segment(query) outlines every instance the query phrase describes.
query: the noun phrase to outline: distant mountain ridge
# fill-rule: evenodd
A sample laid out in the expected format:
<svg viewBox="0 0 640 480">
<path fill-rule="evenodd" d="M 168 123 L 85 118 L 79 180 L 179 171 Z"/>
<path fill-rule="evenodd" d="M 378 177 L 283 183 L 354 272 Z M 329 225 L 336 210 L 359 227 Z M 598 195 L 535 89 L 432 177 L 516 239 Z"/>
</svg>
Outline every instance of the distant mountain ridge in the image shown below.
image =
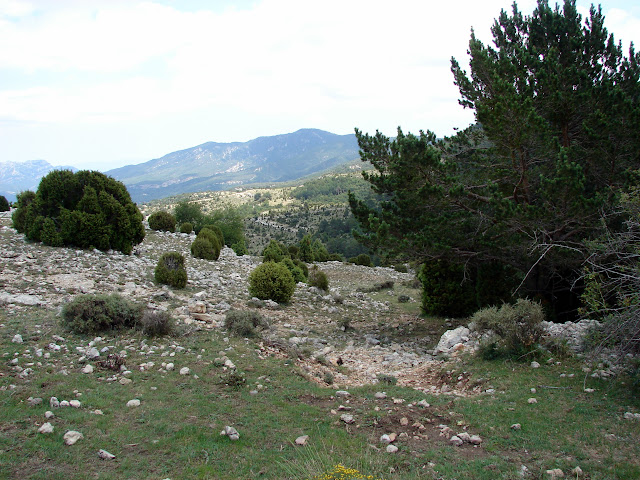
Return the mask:
<svg viewBox="0 0 640 480">
<path fill-rule="evenodd" d="M 175 152 L 141 164 L 122 167 L 105 172 L 125 184 L 134 201 L 143 202 L 182 193 L 225 189 L 251 183 L 278 182 L 292 180 L 323 171 L 359 158 L 357 141 L 355 135 L 339 135 L 316 129 L 302 129 L 292 133 L 258 138 L 245 142 L 222 143 L 208 142 L 198 146 Z"/>
<path fill-rule="evenodd" d="M 75 172 L 77 169 L 70 166 L 53 166 L 44 160 L 32 160 L 23 162 L 0 162 L 0 195 L 4 196 L 10 201 L 15 201 L 17 193 L 27 190 L 35 191 L 39 184 L 41 178 L 53 170 L 60 170 L 67 169 Z"/>
</svg>

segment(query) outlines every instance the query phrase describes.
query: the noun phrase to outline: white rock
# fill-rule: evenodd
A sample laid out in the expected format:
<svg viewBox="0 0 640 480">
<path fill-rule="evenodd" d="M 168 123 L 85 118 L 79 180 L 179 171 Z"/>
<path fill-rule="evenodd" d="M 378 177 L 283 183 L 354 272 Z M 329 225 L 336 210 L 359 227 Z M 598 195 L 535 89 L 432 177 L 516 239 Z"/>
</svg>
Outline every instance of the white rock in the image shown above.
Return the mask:
<svg viewBox="0 0 640 480">
<path fill-rule="evenodd" d="M 75 431 L 67 431 L 64 436 L 63 438 L 66 445 L 73 445 L 79 440 L 84 438 L 83 434 L 79 432 Z"/>
<path fill-rule="evenodd" d="M 46 419 L 50 419 L 55 417 L 55 415 L 54 413 L 50 411 L 46 411 L 45 413 L 45 417 Z"/>
<path fill-rule="evenodd" d="M 93 373 L 94 369 L 92 365 L 88 364 L 82 369 L 82 373 L 86 374 L 90 374 Z"/>
<path fill-rule="evenodd" d="M 69 407 L 70 405 L 69 401 L 65 400 L 63 400 L 59 402 L 59 406 L 62 407 Z"/>
<path fill-rule="evenodd" d="M 23 339 L 21 335 L 20 334 L 16 334 L 12 339 L 12 342 L 15 343 L 23 343 Z"/>
<path fill-rule="evenodd" d="M 338 391 L 336 391 L 335 396 L 338 397 L 346 397 L 350 396 L 350 393 L 348 391 L 340 390 Z"/>
<path fill-rule="evenodd" d="M 578 478 L 583 475 L 583 470 L 578 466 L 571 470 L 572 474 L 576 476 L 576 478 Z"/>
<path fill-rule="evenodd" d="M 514 423 L 516 424 L 512 424 L 510 428 L 514 430 L 521 430 L 521 424 L 519 423 Z"/>
<path fill-rule="evenodd" d="M 230 360 L 228 359 L 224 362 L 224 366 L 230 369 L 236 369 L 236 367 L 234 363 Z"/>
<path fill-rule="evenodd" d="M 179 374 L 182 375 L 187 375 L 191 372 L 190 371 L 189 367 L 184 367 L 180 369 Z"/>
<path fill-rule="evenodd" d="M 470 331 L 467 327 L 461 326 L 453 330 L 449 330 L 444 333 L 441 337 L 435 350 L 442 353 L 448 353 L 458 344 L 463 344 L 469 340 Z"/>
<path fill-rule="evenodd" d="M 536 361 L 532 361 L 530 366 L 535 369 L 540 368 L 540 363 L 539 363 Z"/>
<path fill-rule="evenodd" d="M 239 432 L 233 427 L 229 426 L 225 426 L 223 431 L 219 434 L 228 436 L 230 440 L 234 441 L 239 439 Z"/>
<path fill-rule="evenodd" d="M 376 392 L 374 395 L 375 398 L 378 399 L 386 399 L 387 397 L 387 396 L 386 392 Z"/>
<path fill-rule="evenodd" d="M 304 446 L 306 445 L 309 438 L 309 436 L 308 435 L 304 435 L 296 438 L 295 443 L 297 445 Z"/>
<path fill-rule="evenodd" d="M 95 347 L 91 347 L 86 353 L 85 355 L 90 359 L 92 359 L 96 358 L 100 356 L 100 352 Z"/>
<path fill-rule="evenodd" d="M 624 419 L 631 420 L 640 420 L 640 413 L 625 412 L 624 415 Z"/>
<path fill-rule="evenodd" d="M 535 398 L 530 398 L 526 401 L 530 404 L 535 404 L 537 403 L 537 399 Z"/>
<path fill-rule="evenodd" d="M 387 434 L 383 434 L 380 438 L 380 442 L 386 444 L 388 444 L 392 443 L 391 437 Z"/>
<path fill-rule="evenodd" d="M 463 444 L 464 443 L 462 439 L 457 436 L 454 435 L 449 439 L 450 443 L 451 443 L 456 446 L 462 446 Z"/>
<path fill-rule="evenodd" d="M 74 400 L 69 401 L 69 405 L 74 408 L 80 408 L 81 404 L 81 402 L 77 400 L 74 399 Z"/>
<path fill-rule="evenodd" d="M 471 437 L 471 435 L 467 432 L 460 432 L 462 433 L 458 433 L 457 436 L 459 438 L 465 442 L 470 443 Z"/>
<path fill-rule="evenodd" d="M 398 447 L 392 444 L 390 444 L 386 447 L 386 451 L 389 453 L 395 453 L 399 451 Z"/>
<path fill-rule="evenodd" d="M 115 455 L 112 454 L 105 450 L 101 449 L 100 449 L 97 454 L 99 458 L 107 460 L 110 460 L 115 459 Z"/>
<path fill-rule="evenodd" d="M 44 423 L 38 430 L 38 432 L 42 434 L 46 434 L 53 433 L 54 429 L 53 425 L 51 423 L 47 422 L 48 423 Z"/>
<path fill-rule="evenodd" d="M 343 414 L 340 416 L 340 420 L 347 424 L 353 424 L 355 421 L 353 416 L 349 414 Z"/>
<path fill-rule="evenodd" d="M 417 405 L 424 408 L 429 408 L 430 406 L 430 405 L 426 400 L 422 400 L 418 402 Z"/>
<path fill-rule="evenodd" d="M 564 478 L 565 476 L 562 470 L 557 468 L 556 469 L 548 470 L 545 473 L 550 476 L 551 479 Z"/>
<path fill-rule="evenodd" d="M 471 443 L 473 445 L 480 445 L 482 442 L 482 438 L 478 435 L 472 435 L 470 438 L 469 443 Z"/>
<path fill-rule="evenodd" d="M 175 367 L 174 363 L 167 363 L 165 367 L 166 370 L 168 371 L 172 371 L 176 368 Z"/>
<path fill-rule="evenodd" d="M 141 401 L 138 399 L 131 399 L 133 400 L 129 400 L 126 405 L 128 407 L 137 407 L 141 405 Z"/>
</svg>

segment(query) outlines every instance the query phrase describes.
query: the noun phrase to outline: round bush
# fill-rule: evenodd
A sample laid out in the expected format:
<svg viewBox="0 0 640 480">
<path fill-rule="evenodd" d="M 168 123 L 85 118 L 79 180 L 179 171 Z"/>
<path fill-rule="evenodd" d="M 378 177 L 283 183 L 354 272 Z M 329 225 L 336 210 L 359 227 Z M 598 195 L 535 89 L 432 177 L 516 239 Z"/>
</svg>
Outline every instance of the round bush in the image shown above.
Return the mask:
<svg viewBox="0 0 640 480">
<path fill-rule="evenodd" d="M 315 266 L 309 271 L 308 284 L 325 291 L 329 289 L 329 282 L 326 273 L 320 270 Z"/>
<path fill-rule="evenodd" d="M 365 254 L 359 254 L 358 256 L 350 258 L 349 262 L 354 264 L 356 265 L 360 265 L 370 267 L 374 266 L 369 255 Z"/>
<path fill-rule="evenodd" d="M 195 244 L 197 240 L 199 245 L 195 247 L 195 254 L 193 243 L 192 245 L 192 253 L 194 257 L 207 259 L 210 260 L 218 260 L 222 246 L 219 236 L 211 230 L 207 228 L 203 228 L 198 234 L 195 241 L 193 242 Z M 210 247 L 212 250 L 213 255 L 206 249 Z M 199 256 L 200 253 L 207 256 Z"/>
<path fill-rule="evenodd" d="M 307 281 L 307 279 L 303 272 L 303 271 L 300 267 L 296 265 L 292 259 L 286 256 L 281 263 L 287 267 L 292 274 L 296 283 L 302 282 L 303 283 Z"/>
<path fill-rule="evenodd" d="M 237 242 L 232 245 L 231 246 L 232 249 L 236 254 L 238 256 L 248 255 L 248 251 L 244 238 L 242 238 Z"/>
<path fill-rule="evenodd" d="M 216 225 L 206 225 L 201 229 L 200 233 L 204 230 L 211 232 L 216 235 L 218 239 L 220 244 L 220 248 L 222 248 L 225 244 L 224 236 L 222 231 L 220 227 Z"/>
<path fill-rule="evenodd" d="M 134 327 L 141 314 L 141 307 L 117 294 L 110 295 L 83 295 L 75 297 L 72 301 L 64 305 L 62 311 L 62 324 L 74 332 L 81 334 L 90 334 L 108 330 Z"/>
<path fill-rule="evenodd" d="M 206 238 L 202 237 L 198 237 L 192 242 L 191 249 L 191 254 L 196 258 L 208 260 L 215 260 L 219 258 L 220 250 L 214 247 L 210 241 Z"/>
<path fill-rule="evenodd" d="M 157 265 L 154 271 L 154 275 L 156 282 L 178 288 L 185 288 L 187 281 L 187 275 L 184 264 L 184 258 L 179 252 L 170 252 L 162 255 L 159 260 Z"/>
<path fill-rule="evenodd" d="M 161 231 L 165 231 L 173 233 L 175 232 L 175 228 L 176 222 L 175 217 L 171 213 L 164 211 L 159 211 L 150 215 L 148 219 L 149 226 L 152 230 Z"/>
<path fill-rule="evenodd" d="M 288 254 L 287 249 L 281 244 L 274 240 L 271 240 L 269 244 L 265 248 L 262 253 L 263 257 L 263 262 L 281 262 Z"/>
<path fill-rule="evenodd" d="M 267 262 L 260 265 L 253 270 L 249 277 L 249 292 L 252 296 L 263 300 L 270 299 L 280 303 L 287 303 L 292 296 L 296 285 L 294 278 L 290 271 L 283 264 L 272 262 Z"/>
<path fill-rule="evenodd" d="M 264 329 L 268 327 L 269 323 L 265 317 L 258 312 L 252 311 L 229 310 L 226 315 L 224 324 L 225 328 L 237 336 L 246 337 L 251 337 L 256 335 L 256 329 Z"/>
<path fill-rule="evenodd" d="M 0 212 L 10 211 L 10 206 L 8 201 L 5 196 L 1 195 L 0 196 Z"/>
<path fill-rule="evenodd" d="M 42 241 L 42 231 L 45 226 L 44 218 L 53 219 L 53 226 L 62 239 L 63 245 L 84 248 L 97 248 L 101 250 L 118 250 L 126 254 L 130 254 L 134 246 L 143 240 L 145 231 L 142 222 L 142 215 L 123 184 L 97 171 L 79 171 L 75 173 L 68 170 L 54 170 L 41 179 L 37 192 L 24 192 L 18 196 L 18 207 L 13 217 L 14 227 L 30 241 Z M 50 230 L 46 237 L 55 238 Z M 49 229 L 51 224 L 47 223 Z"/>
<path fill-rule="evenodd" d="M 193 230 L 193 224 L 189 222 L 184 222 L 180 227 L 180 232 L 186 234 L 190 234 Z"/>
</svg>

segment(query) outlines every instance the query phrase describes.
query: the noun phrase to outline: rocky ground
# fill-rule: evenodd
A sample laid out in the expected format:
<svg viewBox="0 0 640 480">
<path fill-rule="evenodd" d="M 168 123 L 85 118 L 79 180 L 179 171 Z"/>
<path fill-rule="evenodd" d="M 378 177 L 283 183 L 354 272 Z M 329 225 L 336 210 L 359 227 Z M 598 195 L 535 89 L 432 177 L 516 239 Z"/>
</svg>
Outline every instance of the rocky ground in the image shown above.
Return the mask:
<svg viewBox="0 0 640 480">
<path fill-rule="evenodd" d="M 248 292 L 248 275 L 261 261 L 261 257 L 236 255 L 226 247 L 217 262 L 192 258 L 188 252 L 194 236 L 148 231 L 143 243 L 129 256 L 118 253 L 57 248 L 25 242 L 24 237 L 5 225 L 0 231 L 0 299 L 9 314 L 31 304 L 57 310 L 77 294 L 118 292 L 151 308 L 168 311 L 179 323 L 205 329 L 221 328 L 227 310 L 259 308 L 270 321 L 271 327 L 264 335 L 263 349 L 271 351 L 293 349 L 301 353 L 297 361 L 313 380 L 323 384 L 330 377 L 336 386 L 346 387 L 378 382 L 381 376 L 392 377 L 401 385 L 406 385 L 431 393 L 461 394 L 481 391 L 481 386 L 466 378 L 450 382 L 443 373 L 443 361 L 434 357 L 433 349 L 445 327 L 429 327 L 417 316 L 419 293 L 414 284 L 414 275 L 380 267 L 374 268 L 331 262 L 320 264 L 330 280 L 330 290 L 326 292 L 299 283 L 291 303 L 283 307 L 271 302 L 254 302 Z M 153 270 L 161 253 L 177 250 L 185 256 L 189 281 L 185 290 L 174 290 L 153 281 Z M 398 296 L 410 297 L 407 303 L 399 303 Z M 394 287 L 375 291 L 384 283 Z"/>
</svg>

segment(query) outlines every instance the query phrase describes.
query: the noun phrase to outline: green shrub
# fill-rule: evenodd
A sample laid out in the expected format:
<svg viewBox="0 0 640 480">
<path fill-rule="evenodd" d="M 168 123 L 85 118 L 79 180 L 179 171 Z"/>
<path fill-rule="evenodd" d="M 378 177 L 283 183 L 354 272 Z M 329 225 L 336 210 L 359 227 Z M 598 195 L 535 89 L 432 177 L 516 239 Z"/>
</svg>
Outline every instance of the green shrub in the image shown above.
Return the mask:
<svg viewBox="0 0 640 480">
<path fill-rule="evenodd" d="M 61 237 L 63 245 L 84 248 L 97 248 L 101 250 L 118 250 L 126 254 L 130 254 L 134 246 L 144 239 L 144 228 L 142 224 L 142 215 L 132 200 L 124 184 L 97 171 L 81 171 L 74 173 L 67 170 L 54 170 L 42 178 L 36 193 L 24 192 L 18 197 L 18 208 L 12 217 L 15 228 L 31 241 L 41 241 L 46 218 L 52 219 L 55 232 L 51 231 L 52 224 L 47 222 L 46 238 L 57 240 L 57 233 Z"/>
<path fill-rule="evenodd" d="M 305 262 L 314 262 L 314 256 L 311 235 L 306 233 L 299 243 L 298 258 Z"/>
<path fill-rule="evenodd" d="M 237 242 L 232 245 L 231 246 L 232 250 L 239 256 L 247 255 L 248 251 L 244 238 L 242 238 Z"/>
<path fill-rule="evenodd" d="M 242 337 L 251 337 L 256 335 L 256 329 L 263 329 L 268 328 L 269 323 L 263 315 L 255 311 L 251 311 L 229 310 L 226 315 L 224 325 L 227 330 L 236 335 Z"/>
<path fill-rule="evenodd" d="M 138 322 L 137 327 L 146 335 L 152 337 L 170 335 L 174 329 L 174 322 L 170 315 L 166 312 L 162 311 L 147 309 L 144 312 Z"/>
<path fill-rule="evenodd" d="M 211 224 L 207 224 L 209 225 L 206 225 L 200 230 L 199 235 L 204 230 L 205 230 L 209 231 L 216 235 L 219 241 L 220 247 L 221 249 L 225 244 L 225 239 L 222 231 L 219 226 Z"/>
<path fill-rule="evenodd" d="M 292 274 L 296 283 L 302 282 L 303 283 L 307 281 L 307 279 L 303 271 L 300 267 L 296 265 L 292 259 L 287 257 L 280 262 L 287 267 Z"/>
<path fill-rule="evenodd" d="M 324 245 L 318 238 L 313 241 L 312 247 L 313 257 L 313 261 L 318 262 L 324 262 L 328 261 L 330 256 L 328 251 Z"/>
<path fill-rule="evenodd" d="M 192 242 L 190 250 L 193 257 L 208 260 L 218 260 L 220 251 L 212 245 L 212 244 L 207 238 L 201 237 L 196 237 L 196 239 Z"/>
<path fill-rule="evenodd" d="M 376 377 L 379 383 L 380 383 L 388 385 L 396 385 L 397 382 L 397 378 L 391 375 L 379 373 Z"/>
<path fill-rule="evenodd" d="M 148 219 L 149 226 L 152 230 L 161 231 L 165 231 L 173 233 L 175 232 L 176 220 L 174 216 L 170 213 L 165 211 L 159 211 L 150 215 Z"/>
<path fill-rule="evenodd" d="M 294 259 L 293 261 L 295 265 L 301 269 L 303 274 L 305 278 L 308 278 L 309 273 L 309 269 L 306 263 L 298 259 Z"/>
<path fill-rule="evenodd" d="M 274 240 L 270 240 L 269 244 L 265 247 L 262 253 L 263 258 L 263 262 L 281 262 L 284 258 L 288 256 L 288 252 L 285 246 Z"/>
<path fill-rule="evenodd" d="M 471 315 L 477 308 L 475 290 L 473 282 L 465 280 L 464 270 L 463 266 L 442 261 L 434 261 L 423 265 L 418 276 L 422 285 L 422 309 L 427 315 L 461 317 Z"/>
<path fill-rule="evenodd" d="M 51 217 L 43 219 L 42 229 L 40 233 L 40 237 L 42 242 L 46 245 L 55 247 L 59 247 L 63 246 L 63 241 L 60 232 L 56 229 L 54 221 Z"/>
<path fill-rule="evenodd" d="M 193 230 L 193 224 L 188 222 L 185 222 L 180 225 L 180 233 L 186 234 L 190 234 Z"/>
<path fill-rule="evenodd" d="M 212 230 L 208 228 L 203 228 L 198 234 L 194 242 L 193 242 L 191 251 L 194 256 L 198 258 L 204 258 L 210 260 L 218 260 L 222 247 L 222 243 L 219 236 Z M 208 250 L 209 244 L 213 254 L 212 256 L 210 251 Z M 207 256 L 197 256 L 201 254 Z M 195 250 L 194 254 L 194 245 L 196 245 Z M 208 242 L 208 245 L 204 242 L 204 241 Z"/>
<path fill-rule="evenodd" d="M 12 214 L 12 221 L 13 227 L 20 233 L 25 233 L 28 207 L 32 203 L 36 196 L 35 192 L 29 191 L 19 192 L 17 196 L 16 209 Z"/>
<path fill-rule="evenodd" d="M 175 288 L 185 288 L 187 281 L 187 273 L 185 269 L 184 258 L 179 252 L 168 252 L 161 256 L 154 271 L 154 275 L 156 282 L 174 287 Z"/>
<path fill-rule="evenodd" d="M 404 264 L 397 264 L 393 266 L 394 270 L 400 273 L 408 273 L 408 269 L 406 265 Z"/>
<path fill-rule="evenodd" d="M 254 269 L 249 276 L 249 293 L 253 296 L 263 300 L 270 299 L 280 303 L 287 303 L 293 294 L 296 284 L 293 276 L 289 270 L 282 264 L 274 262 L 265 262 Z"/>
<path fill-rule="evenodd" d="M 10 211 L 10 206 L 8 201 L 5 196 L 1 195 L 0 196 L 0 212 Z"/>
<path fill-rule="evenodd" d="M 344 261 L 344 257 L 341 254 L 337 253 L 331 253 L 328 258 L 328 261 L 335 261 L 342 262 Z"/>
<path fill-rule="evenodd" d="M 504 304 L 500 307 L 490 307 L 480 310 L 473 315 L 471 321 L 481 330 L 494 332 L 498 339 L 490 339 L 486 346 L 496 354 L 501 351 L 510 356 L 520 356 L 534 351 L 538 345 L 544 332 L 541 323 L 544 319 L 544 314 L 540 304 L 529 300 L 519 299 L 515 305 Z M 496 344 L 490 348 L 491 343 Z"/>
<path fill-rule="evenodd" d="M 81 334 L 91 334 L 104 331 L 125 328 L 133 328 L 141 315 L 141 307 L 116 293 L 111 295 L 83 295 L 75 297 L 72 301 L 64 305 L 62 311 L 62 324 L 73 332 Z"/>
<path fill-rule="evenodd" d="M 329 287 L 329 282 L 326 273 L 318 269 L 316 265 L 309 271 L 308 284 L 311 286 L 316 287 L 322 290 L 327 291 Z"/>
<path fill-rule="evenodd" d="M 369 255 L 365 254 L 360 254 L 355 257 L 350 257 L 349 262 L 354 264 L 356 265 L 360 265 L 369 267 L 373 267 L 373 264 Z"/>
</svg>

